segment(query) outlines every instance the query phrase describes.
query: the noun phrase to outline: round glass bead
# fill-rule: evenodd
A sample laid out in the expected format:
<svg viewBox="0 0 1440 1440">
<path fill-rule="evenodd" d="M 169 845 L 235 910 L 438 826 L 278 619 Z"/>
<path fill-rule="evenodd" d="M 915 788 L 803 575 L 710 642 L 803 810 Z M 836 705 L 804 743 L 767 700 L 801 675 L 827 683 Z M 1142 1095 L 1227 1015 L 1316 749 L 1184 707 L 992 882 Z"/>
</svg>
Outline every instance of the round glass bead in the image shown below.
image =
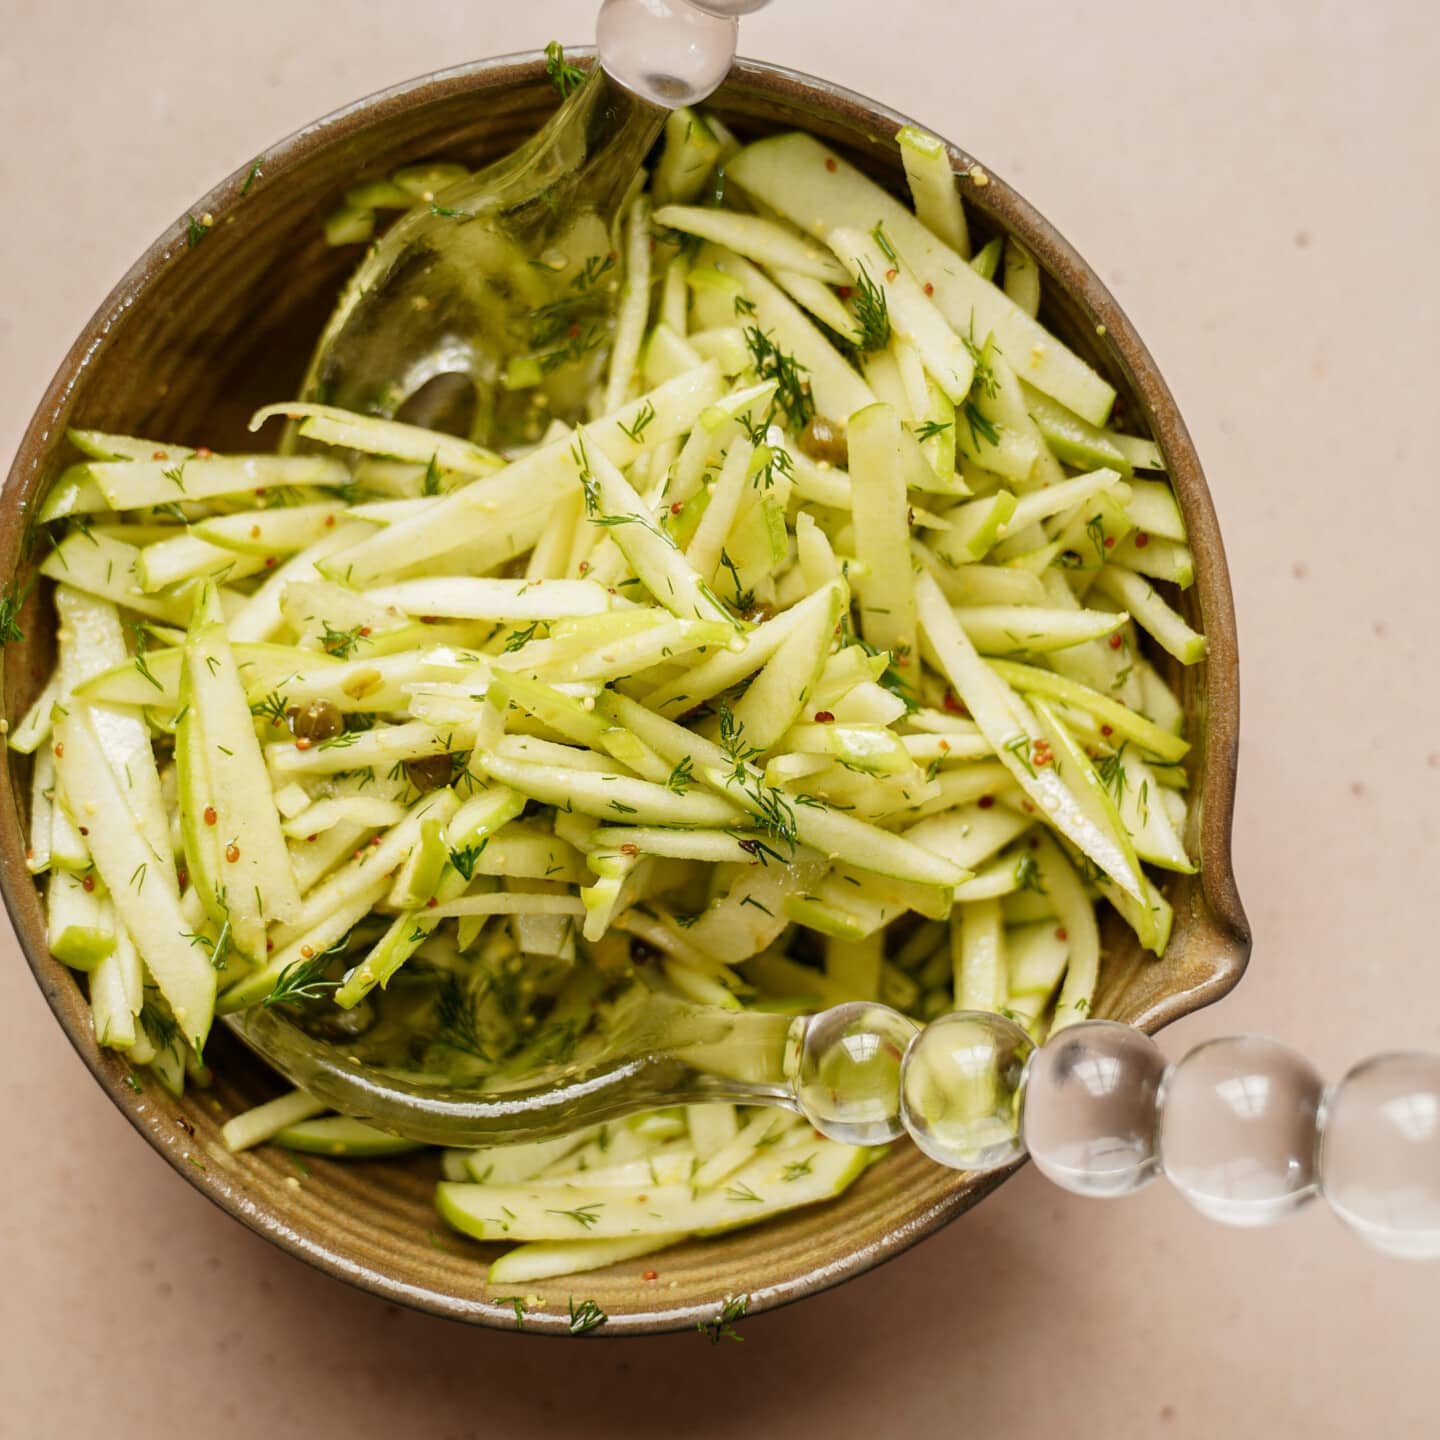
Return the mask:
<svg viewBox="0 0 1440 1440">
<path fill-rule="evenodd" d="M 835 1006 L 813 1017 L 805 1027 L 794 1079 L 794 1093 L 803 1114 L 820 1134 L 841 1142 L 860 1145 L 882 1144 L 902 1135 L 899 1092 L 902 1060 L 918 1029 L 914 1023 L 894 1009 L 877 1003 L 852 1002 Z"/>
<path fill-rule="evenodd" d="M 709 14 L 681 0 L 605 0 L 597 21 L 596 40 L 601 64 L 610 76 L 643 99 L 669 109 L 698 102 L 714 92 L 728 72 L 736 52 L 738 25 L 732 14 Z"/>
<path fill-rule="evenodd" d="M 974 1171 L 994 1170 L 1014 1162 L 1024 1154 L 1018 1123 L 1019 1095 L 1026 1062 L 1035 1048 L 1022 1028 L 1003 1016 L 979 1011 L 962 1011 L 943 1016 L 929 1024 L 910 1044 L 901 1074 L 901 1113 L 905 1128 L 922 1152 L 943 1165 Z"/>
<path fill-rule="evenodd" d="M 1350 1071 L 1330 1096 L 1326 1109 L 1320 1163 L 1322 1188 L 1331 1207 L 1371 1245 L 1398 1258 L 1440 1259 L 1440 1055 L 1392 1054 L 1371 1058 Z"/>
<path fill-rule="evenodd" d="M 1210 1041 L 1187 1054 L 1165 1077 L 1160 1096 L 1160 1157 L 1165 1173 L 1191 1204 L 1212 1219 L 1240 1226 L 1264 1225 L 1286 1217 L 1313 1197 L 1317 1190 L 1317 1131 L 1325 1086 L 1315 1069 L 1297 1052 L 1270 1040 L 1247 1037 Z"/>
<path fill-rule="evenodd" d="M 1165 1070 L 1165 1060 L 1153 1041 L 1133 1027 L 1111 1021 L 1089 1021 L 1070 1025 L 1052 1037 L 1031 1059 L 1025 1076 L 1021 1135 L 1031 1158 L 1046 1177 L 1066 1190 L 1089 1196 L 1115 1196 L 1137 1190 L 1158 1176 L 1156 1099 Z"/>
</svg>

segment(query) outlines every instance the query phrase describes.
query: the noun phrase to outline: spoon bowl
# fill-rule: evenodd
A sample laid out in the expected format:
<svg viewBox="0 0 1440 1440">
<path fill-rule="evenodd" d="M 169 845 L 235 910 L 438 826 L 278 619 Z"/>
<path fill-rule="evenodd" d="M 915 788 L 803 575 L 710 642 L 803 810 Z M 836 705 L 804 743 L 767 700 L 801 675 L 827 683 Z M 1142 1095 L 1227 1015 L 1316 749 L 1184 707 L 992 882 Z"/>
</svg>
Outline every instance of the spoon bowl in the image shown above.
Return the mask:
<svg viewBox="0 0 1440 1440">
<path fill-rule="evenodd" d="M 454 406 L 454 382 L 469 388 L 470 439 L 496 446 L 536 441 L 550 420 L 575 421 L 602 369 L 619 287 L 620 219 L 642 160 L 660 134 L 667 111 L 635 95 L 597 66 L 587 79 L 565 81 L 572 93 L 541 130 L 512 153 L 438 192 L 400 218 L 356 267 L 317 345 L 299 396 L 363 413 L 430 423 L 437 394 Z"/>
<path fill-rule="evenodd" d="M 705 1100 L 792 1105 L 790 1075 L 806 1022 L 804 1017 L 729 1010 L 687 1003 L 636 984 L 610 1001 L 604 1031 L 585 1037 L 568 1059 L 509 1064 L 469 1086 L 445 1075 L 419 1075 L 369 1057 L 359 1042 L 344 1043 L 313 1034 L 283 1011 L 260 1006 L 224 1017 L 230 1028 L 253 1051 L 291 1081 L 341 1113 L 360 1117 L 405 1138 L 435 1145 L 472 1146 L 540 1140 L 649 1109 Z"/>
<path fill-rule="evenodd" d="M 532 137 L 556 104 L 539 55 L 486 61 L 402 85 L 343 110 L 271 149 L 191 207 L 216 218 L 212 230 L 192 248 L 182 219 L 142 256 L 77 340 L 42 400 L 11 469 L 0 514 L 0 579 L 23 586 L 31 569 L 27 519 L 39 494 L 69 458 L 62 434 L 67 423 L 155 434 L 217 447 L 246 445 L 246 419 L 260 404 L 300 393 L 306 361 L 357 254 L 326 246 L 320 222 L 353 183 L 431 157 L 479 167 Z M 279 1093 L 280 1080 L 222 1028 L 211 1045 L 214 1085 L 174 1103 L 151 1081 L 135 1094 L 124 1061 L 95 1047 L 82 985 L 47 953 L 42 907 L 23 855 L 30 764 L 14 755 L 1 771 L 0 885 L 28 961 L 62 1028 L 114 1103 L 188 1181 L 251 1228 L 319 1268 L 396 1302 L 470 1322 L 513 1328 L 514 1311 L 485 1289 L 486 1247 L 436 1232 L 433 1154 L 379 1163 L 311 1159 L 307 1176 L 272 1146 L 230 1156 L 218 1135 L 227 1116 Z M 975 233 L 1014 232 L 1046 273 L 1043 321 L 1117 386 L 1136 429 L 1148 427 L 1163 448 L 1196 554 L 1196 583 L 1181 599 L 1186 618 L 1208 635 L 1209 659 L 1177 676 L 1195 744 L 1188 762 L 1194 804 L 1187 846 L 1200 860 L 1199 874 L 1174 880 L 1175 933 L 1163 962 L 1141 954 L 1121 925 L 1109 926 L 1095 1014 L 1153 1030 L 1226 994 L 1244 971 L 1250 939 L 1230 867 L 1230 830 L 1238 723 L 1236 637 L 1224 553 L 1199 460 L 1153 359 L 1096 275 L 1018 193 L 983 171 L 986 184 L 962 181 Z M 724 1295 L 747 1289 L 753 1314 L 831 1286 L 904 1250 L 987 1195 L 1010 1171 L 979 1177 L 941 1168 L 905 1144 L 834 1203 L 665 1253 L 661 1285 L 643 1281 L 639 1264 L 587 1275 L 583 1291 L 611 1316 L 605 1334 L 688 1328 L 713 1317 Z M 857 95 L 777 67 L 742 61 L 709 105 L 744 138 L 795 127 L 809 130 L 899 192 L 904 183 L 894 137 L 905 118 Z M 4 650 L 4 713 L 13 725 L 43 683 L 54 647 L 48 607 L 34 595 L 20 617 L 26 638 Z M 549 1303 L 527 1316 L 526 1329 L 564 1331 L 571 1281 L 533 1287 Z M 956 171 L 969 171 L 974 157 L 954 150 Z"/>
</svg>

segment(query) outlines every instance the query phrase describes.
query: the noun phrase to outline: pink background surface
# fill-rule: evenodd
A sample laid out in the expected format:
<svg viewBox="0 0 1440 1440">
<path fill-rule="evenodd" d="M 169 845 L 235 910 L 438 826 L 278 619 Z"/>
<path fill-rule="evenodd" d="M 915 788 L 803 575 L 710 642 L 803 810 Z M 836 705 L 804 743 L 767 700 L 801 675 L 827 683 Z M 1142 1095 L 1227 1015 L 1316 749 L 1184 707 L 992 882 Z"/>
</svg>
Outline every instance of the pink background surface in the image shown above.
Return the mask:
<svg viewBox="0 0 1440 1440">
<path fill-rule="evenodd" d="M 1440 11 L 1417 0 L 1360 5 L 1106 0 L 1090 5 L 782 0 L 745 24 L 744 52 L 827 76 L 892 104 L 961 143 L 1024 191 L 1111 283 L 1169 377 L 1202 453 L 1225 530 L 1241 622 L 1245 711 L 1235 862 L 1258 942 L 1251 972 L 1234 997 L 1162 1037 L 1168 1053 L 1228 1031 L 1255 1030 L 1297 1043 L 1333 1078 L 1364 1053 L 1388 1046 L 1440 1046 L 1440 977 L 1432 934 L 1440 743 L 1433 670 L 1438 500 L 1433 458 L 1440 296 L 1433 242 L 1440 216 Z M 711 1349 L 697 1336 L 576 1346 L 473 1331 L 402 1312 L 309 1272 L 215 1211 L 146 1149 L 73 1058 L 0 921 L 0 1158 L 0 1437 L 251 1436 L 533 1435 L 948 1434 L 1000 1426 L 1007 1435 L 1413 1437 L 1437 1432 L 1432 1335 L 1440 1274 L 1371 1257 L 1318 1206 L 1277 1232 L 1233 1233 L 1203 1222 L 1163 1185 L 1113 1205 L 1068 1199 L 1028 1172 L 937 1239 L 845 1289 L 743 1326 L 747 1343 Z M 589 35 L 593 4 L 155 0 L 0 0 L 0 451 L 7 455 L 72 337 L 143 246 L 213 182 L 307 120 L 391 82 L 453 62 Z"/>
</svg>

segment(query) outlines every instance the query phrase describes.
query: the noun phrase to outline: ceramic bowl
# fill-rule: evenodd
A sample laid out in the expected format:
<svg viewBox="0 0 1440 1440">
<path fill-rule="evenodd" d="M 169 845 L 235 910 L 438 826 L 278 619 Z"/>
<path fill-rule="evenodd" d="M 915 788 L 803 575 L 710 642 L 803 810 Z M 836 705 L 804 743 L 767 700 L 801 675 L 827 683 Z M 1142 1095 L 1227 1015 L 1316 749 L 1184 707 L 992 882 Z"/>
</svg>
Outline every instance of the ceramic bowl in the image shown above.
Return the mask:
<svg viewBox="0 0 1440 1440">
<path fill-rule="evenodd" d="M 349 184 L 428 156 L 479 164 L 506 152 L 539 126 L 556 103 L 538 55 L 489 60 L 405 84 L 344 109 L 290 137 L 196 202 L 190 214 L 213 216 L 213 229 L 193 247 L 183 218 L 138 259 L 79 337 L 47 390 L 11 468 L 0 508 L 0 578 L 27 578 L 27 519 L 46 484 L 69 459 L 64 427 L 76 424 L 222 448 L 248 448 L 244 421 L 259 404 L 295 395 L 307 356 L 356 252 L 325 247 L 321 223 Z M 0 774 L 0 885 L 26 957 L 59 1023 L 109 1098 L 183 1178 L 247 1226 L 315 1267 L 401 1304 L 470 1322 L 513 1327 L 513 1312 L 486 1289 L 489 1248 L 442 1231 L 430 1201 L 438 1164 L 433 1155 L 374 1163 L 309 1160 L 303 1170 L 272 1146 L 232 1157 L 218 1138 L 225 1117 L 278 1093 L 281 1084 L 219 1027 L 211 1048 L 215 1085 L 175 1103 L 152 1084 L 135 1094 L 122 1059 L 95 1046 L 81 983 L 48 955 L 40 897 L 24 863 L 29 761 L 13 755 Z M 1142 955 L 1126 929 L 1110 926 L 1095 1013 L 1153 1030 L 1224 995 L 1242 975 L 1250 939 L 1231 871 L 1230 834 L 1238 726 L 1236 631 L 1221 539 L 1199 461 L 1173 399 L 1138 335 L 1092 269 L 1026 201 L 986 167 L 989 182 L 960 181 L 976 232 L 1013 231 L 1044 269 L 1044 321 L 1116 385 L 1131 425 L 1147 428 L 1162 445 L 1196 553 L 1196 583 L 1180 599 L 1186 617 L 1209 636 L 1209 661 L 1179 676 L 1192 735 L 1190 851 L 1201 858 L 1199 873 L 1171 884 L 1175 932 L 1163 962 Z M 749 1292 L 751 1314 L 784 1304 L 852 1277 L 911 1246 L 973 1205 L 1006 1177 L 977 1178 L 939 1168 L 901 1144 L 836 1203 L 584 1277 L 582 1290 L 609 1314 L 606 1335 L 692 1327 L 730 1294 Z M 711 104 L 743 138 L 796 127 L 814 132 L 898 192 L 904 184 L 894 136 L 906 118 L 855 94 L 780 67 L 742 61 Z M 51 664 L 53 627 L 43 593 L 35 593 L 21 618 L 26 637 L 3 652 L 3 707 L 12 725 L 37 692 Z M 529 1287 L 549 1301 L 526 1328 L 560 1331 L 574 1281 Z M 976 157 L 953 149 L 956 172 L 968 172 Z"/>
</svg>

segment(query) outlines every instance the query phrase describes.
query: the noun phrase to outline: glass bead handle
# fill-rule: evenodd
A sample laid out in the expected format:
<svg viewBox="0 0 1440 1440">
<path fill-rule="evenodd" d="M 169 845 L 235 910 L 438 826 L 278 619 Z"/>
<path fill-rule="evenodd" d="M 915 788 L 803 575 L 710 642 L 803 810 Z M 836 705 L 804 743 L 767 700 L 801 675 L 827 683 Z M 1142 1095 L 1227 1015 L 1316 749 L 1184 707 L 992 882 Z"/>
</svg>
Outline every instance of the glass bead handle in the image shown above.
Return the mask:
<svg viewBox="0 0 1440 1440">
<path fill-rule="evenodd" d="M 699 103 L 716 90 L 730 69 L 736 53 L 739 16 L 762 9 L 770 0 L 604 0 L 597 23 L 596 44 L 600 65 L 611 78 L 645 100 L 668 109 Z"/>
<path fill-rule="evenodd" d="M 792 1079 L 795 1104 L 821 1133 L 850 1143 L 875 1143 L 908 1134 L 924 1153 L 941 1164 L 978 1173 L 1007 1167 L 1028 1154 L 1047 1179 L 1076 1194 L 1103 1198 L 1127 1194 L 1164 1175 L 1198 1211 L 1223 1223 L 1255 1227 L 1285 1218 L 1319 1195 L 1365 1242 L 1391 1255 L 1413 1259 L 1440 1258 L 1440 1055 L 1398 1052 L 1363 1060 L 1332 1088 L 1299 1053 L 1270 1039 L 1237 1037 L 1208 1041 L 1169 1065 L 1152 1039 L 1130 1026 L 1102 1019 L 1071 1024 L 1037 1047 L 1021 1027 L 1003 1015 L 955 1011 L 921 1028 L 886 1006 L 853 1002 L 812 1017 L 802 1038 Z"/>
</svg>

